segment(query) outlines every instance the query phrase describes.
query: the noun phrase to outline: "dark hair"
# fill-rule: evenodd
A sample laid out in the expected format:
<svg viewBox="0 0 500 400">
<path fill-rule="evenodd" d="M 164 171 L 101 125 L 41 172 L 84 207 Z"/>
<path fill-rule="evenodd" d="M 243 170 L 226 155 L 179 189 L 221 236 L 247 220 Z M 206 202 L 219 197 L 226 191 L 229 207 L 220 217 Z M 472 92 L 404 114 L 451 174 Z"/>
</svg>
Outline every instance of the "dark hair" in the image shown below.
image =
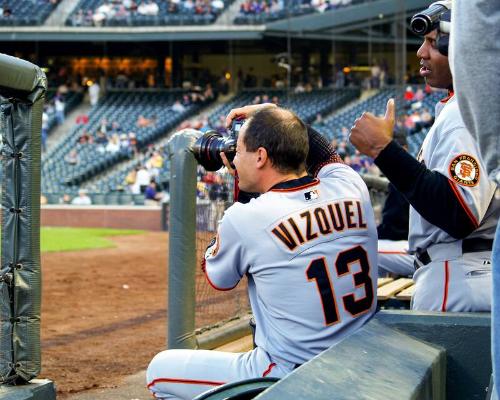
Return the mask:
<svg viewBox="0 0 500 400">
<path fill-rule="evenodd" d="M 276 108 L 267 108 L 256 113 L 248 122 L 243 140 L 247 151 L 255 152 L 259 147 L 265 148 L 272 165 L 281 172 L 300 172 L 305 169 L 305 162 L 309 149 L 307 129 L 304 123 L 292 112 L 288 110 Z"/>
</svg>

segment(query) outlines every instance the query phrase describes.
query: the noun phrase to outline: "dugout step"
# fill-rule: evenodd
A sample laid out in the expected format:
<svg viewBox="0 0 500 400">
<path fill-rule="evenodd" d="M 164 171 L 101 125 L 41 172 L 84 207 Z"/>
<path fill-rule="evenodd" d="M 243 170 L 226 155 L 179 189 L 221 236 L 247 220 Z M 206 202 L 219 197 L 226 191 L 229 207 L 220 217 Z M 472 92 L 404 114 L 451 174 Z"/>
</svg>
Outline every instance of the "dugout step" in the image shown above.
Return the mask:
<svg viewBox="0 0 500 400">
<path fill-rule="evenodd" d="M 0 386 L 0 400 L 56 400 L 56 392 L 54 384 L 52 381 L 45 379 L 33 379 L 29 384 L 13 386 L 4 384 Z"/>
</svg>

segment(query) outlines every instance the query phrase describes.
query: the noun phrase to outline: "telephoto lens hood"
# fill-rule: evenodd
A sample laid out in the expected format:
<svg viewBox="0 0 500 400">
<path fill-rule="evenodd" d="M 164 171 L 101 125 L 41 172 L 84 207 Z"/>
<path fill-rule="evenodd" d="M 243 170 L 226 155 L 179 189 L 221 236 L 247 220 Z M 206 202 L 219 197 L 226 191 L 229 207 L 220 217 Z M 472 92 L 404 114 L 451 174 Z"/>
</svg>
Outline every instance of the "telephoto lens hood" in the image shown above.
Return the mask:
<svg viewBox="0 0 500 400">
<path fill-rule="evenodd" d="M 433 3 L 425 10 L 421 12 L 414 15 L 411 20 L 410 24 L 410 28 L 414 34 L 421 36 L 426 35 L 435 29 L 439 28 L 439 25 L 441 20 L 441 16 L 448 11 L 451 10 L 451 0 L 445 1 L 438 1 Z"/>
</svg>

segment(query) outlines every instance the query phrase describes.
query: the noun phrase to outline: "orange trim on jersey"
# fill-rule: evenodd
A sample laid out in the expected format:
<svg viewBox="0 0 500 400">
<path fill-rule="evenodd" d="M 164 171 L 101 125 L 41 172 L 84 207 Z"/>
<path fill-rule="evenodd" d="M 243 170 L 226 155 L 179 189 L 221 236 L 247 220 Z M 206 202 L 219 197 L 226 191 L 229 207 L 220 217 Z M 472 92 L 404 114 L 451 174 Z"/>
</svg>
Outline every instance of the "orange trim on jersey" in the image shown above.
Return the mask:
<svg viewBox="0 0 500 400">
<path fill-rule="evenodd" d="M 191 384 L 204 385 L 219 386 L 225 384 L 225 382 L 199 380 L 183 379 L 173 378 L 158 378 L 149 383 L 147 386 L 148 389 L 158 383 L 168 383 Z"/>
<path fill-rule="evenodd" d="M 448 295 L 449 281 L 449 266 L 448 261 L 445 261 L 445 280 L 444 289 L 443 300 L 441 308 L 441 311 L 444 312 L 446 311 Z"/>
<path fill-rule="evenodd" d="M 266 370 L 263 374 L 262 377 L 265 377 L 271 372 L 272 368 L 276 366 L 276 363 L 271 363 Z"/>
<path fill-rule="evenodd" d="M 211 286 L 215 289 L 219 291 L 228 291 L 234 289 L 237 285 L 239 283 L 236 283 L 233 287 L 227 288 L 221 288 L 217 286 L 211 281 L 205 268 L 204 270 L 205 276 L 210 286 Z"/>
<path fill-rule="evenodd" d="M 272 189 L 269 191 L 274 192 L 292 192 L 297 191 L 310 187 L 317 185 L 320 181 L 316 177 L 314 181 L 304 185 L 296 187 L 283 189 Z"/>
<path fill-rule="evenodd" d="M 441 103 L 447 103 L 454 95 L 454 91 L 448 91 L 448 96 L 440 100 Z"/>
<path fill-rule="evenodd" d="M 395 254 L 406 255 L 410 255 L 406 252 L 396 251 L 378 251 L 379 254 Z"/>
<path fill-rule="evenodd" d="M 465 202 L 463 198 L 455 184 L 452 180 L 448 179 L 448 183 L 449 183 L 456 197 L 463 209 L 466 213 L 473 225 L 475 229 L 476 228 L 480 225 L 479 224 L 476 218 Z"/>
</svg>

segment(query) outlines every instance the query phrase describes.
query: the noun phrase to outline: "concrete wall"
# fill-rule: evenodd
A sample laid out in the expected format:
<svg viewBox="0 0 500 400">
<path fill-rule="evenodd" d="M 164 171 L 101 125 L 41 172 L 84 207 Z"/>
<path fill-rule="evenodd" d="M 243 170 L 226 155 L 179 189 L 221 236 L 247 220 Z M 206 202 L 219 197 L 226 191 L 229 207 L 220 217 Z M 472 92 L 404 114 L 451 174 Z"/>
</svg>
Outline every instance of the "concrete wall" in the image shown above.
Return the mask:
<svg viewBox="0 0 500 400">
<path fill-rule="evenodd" d="M 162 230 L 161 207 L 136 206 L 82 206 L 46 205 L 41 207 L 41 226 L 88 227 L 126 229 L 138 229 L 156 231 Z"/>
</svg>

